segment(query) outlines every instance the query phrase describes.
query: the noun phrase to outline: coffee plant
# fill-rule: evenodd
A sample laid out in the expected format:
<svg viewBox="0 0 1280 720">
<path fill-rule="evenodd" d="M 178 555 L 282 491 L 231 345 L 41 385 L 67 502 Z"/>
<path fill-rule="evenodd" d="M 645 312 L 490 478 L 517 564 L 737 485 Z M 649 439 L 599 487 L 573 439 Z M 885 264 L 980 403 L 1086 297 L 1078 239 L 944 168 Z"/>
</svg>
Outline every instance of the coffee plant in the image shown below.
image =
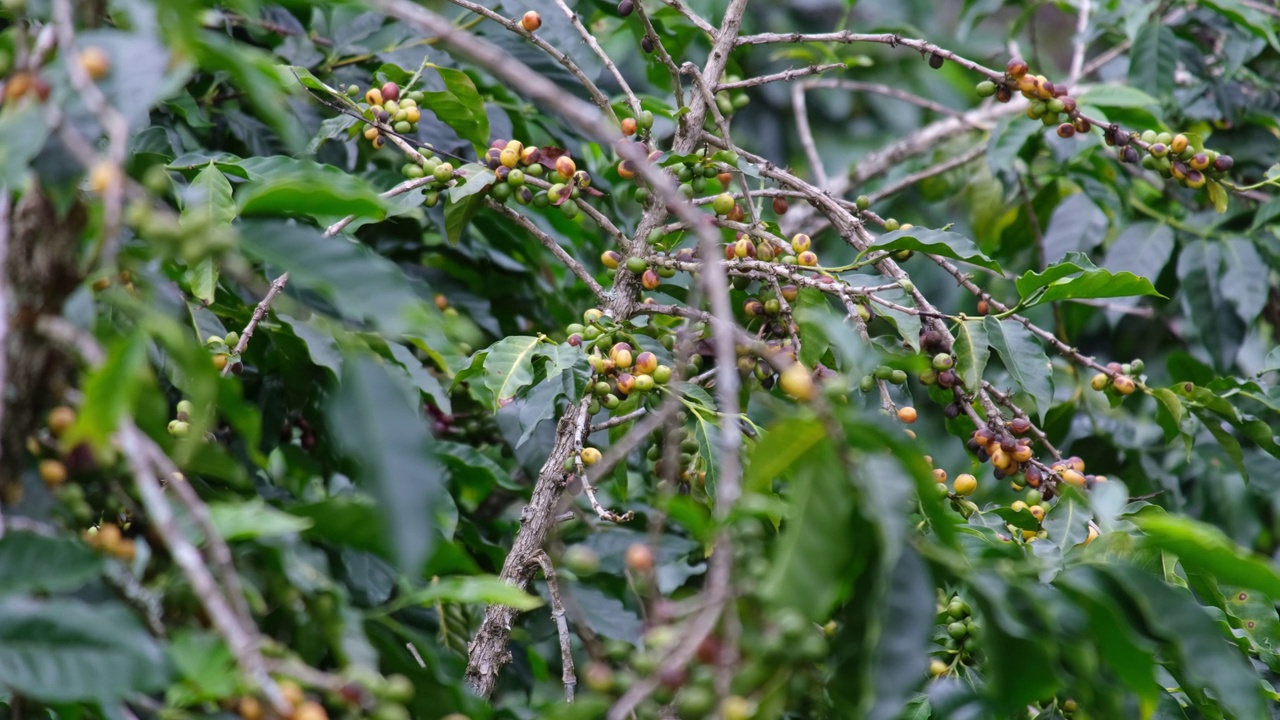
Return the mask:
<svg viewBox="0 0 1280 720">
<path fill-rule="evenodd" d="M 1 0 L 0 66 L 0 718 L 142 719 L 833 718 L 1280 718 L 1280 348 L 1280 122 L 1280 12 L 1270 0 L 1128 0 L 750 3 L 746 0 L 229 2 L 197 0 Z"/>
</svg>

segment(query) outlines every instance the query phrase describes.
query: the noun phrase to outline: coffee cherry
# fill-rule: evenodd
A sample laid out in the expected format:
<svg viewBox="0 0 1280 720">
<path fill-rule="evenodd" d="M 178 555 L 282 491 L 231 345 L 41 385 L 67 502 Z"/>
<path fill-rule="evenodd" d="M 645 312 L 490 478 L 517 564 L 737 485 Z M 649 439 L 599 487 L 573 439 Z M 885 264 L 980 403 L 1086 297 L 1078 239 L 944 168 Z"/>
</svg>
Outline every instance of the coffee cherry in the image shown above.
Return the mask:
<svg viewBox="0 0 1280 720">
<path fill-rule="evenodd" d="M 48 414 L 47 423 L 50 431 L 55 437 L 59 437 L 69 429 L 74 423 L 76 419 L 76 412 L 71 408 L 65 405 L 56 407 Z"/>
<path fill-rule="evenodd" d="M 1096 391 L 1104 391 L 1111 381 L 1107 374 L 1103 373 L 1097 373 L 1092 378 L 1089 385 Z"/>
<path fill-rule="evenodd" d="M 660 275 L 651 268 L 646 270 L 642 273 L 641 282 L 642 286 L 648 290 L 656 290 L 659 286 L 661 282 Z"/>
<path fill-rule="evenodd" d="M 946 60 L 938 53 L 935 52 L 930 55 L 929 62 L 930 67 L 934 69 L 940 69 Z"/>
<path fill-rule="evenodd" d="M 1030 431 L 1032 427 L 1032 425 L 1030 421 L 1024 418 L 1015 418 L 1010 423 L 1010 429 L 1017 435 L 1023 435 Z"/>
<path fill-rule="evenodd" d="M 728 193 L 723 193 L 715 197 L 713 204 L 713 209 L 715 214 L 723 216 L 728 214 L 736 205 L 734 197 Z"/>
<path fill-rule="evenodd" d="M 435 181 L 442 184 L 449 182 L 452 177 L 454 170 L 453 166 L 449 163 L 445 162 L 437 166 L 433 174 Z"/>
<path fill-rule="evenodd" d="M 1213 161 L 1213 169 L 1219 172 L 1226 172 L 1233 168 L 1234 162 L 1233 158 L 1228 155 L 1220 155 Z"/>
<path fill-rule="evenodd" d="M 957 495 L 966 496 L 973 494 L 977 488 L 977 479 L 972 474 L 964 473 L 956 477 L 954 483 L 954 490 Z"/>
<path fill-rule="evenodd" d="M 799 290 L 797 286 L 793 285 L 785 285 L 780 288 L 783 299 L 789 302 L 793 302 L 797 299 Z"/>
<path fill-rule="evenodd" d="M 87 47 L 80 54 L 78 59 L 81 66 L 94 82 L 100 80 L 108 74 L 111 64 L 109 55 L 99 47 Z"/>
<path fill-rule="evenodd" d="M 912 407 L 906 406 L 898 409 L 897 416 L 900 421 L 909 424 L 914 423 L 917 419 L 917 411 Z"/>
<path fill-rule="evenodd" d="M 772 208 L 775 214 L 779 215 L 783 215 L 788 211 L 789 207 L 787 200 L 783 197 L 774 197 L 772 200 Z"/>
<path fill-rule="evenodd" d="M 186 437 L 189 432 L 189 424 L 186 422 L 178 420 L 173 420 L 168 425 L 168 432 L 175 437 Z"/>
<path fill-rule="evenodd" d="M 571 157 L 565 155 L 558 157 L 555 163 L 556 171 L 566 182 L 572 178 L 576 171 L 576 164 Z"/>
<path fill-rule="evenodd" d="M 1131 395 L 1136 389 L 1136 384 L 1133 379 L 1125 375 L 1117 375 L 1113 382 L 1116 391 L 1122 395 Z"/>
<path fill-rule="evenodd" d="M 635 134 L 637 130 L 637 121 L 633 118 L 626 118 L 621 121 L 621 131 L 626 136 L 631 136 Z M 624 2 L 629 2 L 629 0 L 624 0 Z"/>
<path fill-rule="evenodd" d="M 795 253 L 800 254 L 811 249 L 811 237 L 803 233 L 798 233 L 792 237 L 790 243 L 792 248 Z"/>
<path fill-rule="evenodd" d="M 1061 475 L 1062 479 L 1067 483 L 1074 486 L 1079 487 L 1085 486 L 1085 479 L 1082 473 L 1073 468 L 1070 468 L 1062 470 Z"/>
<path fill-rule="evenodd" d="M 54 459 L 46 459 L 39 462 L 39 475 L 47 487 L 52 488 L 56 488 L 60 487 L 66 483 L 68 474 L 66 467 L 62 462 Z"/>
<path fill-rule="evenodd" d="M 995 94 L 997 90 L 995 83 L 989 80 L 987 81 L 982 81 L 976 85 L 975 90 L 980 97 L 989 97 Z"/>
<path fill-rule="evenodd" d="M 524 14 L 521 20 L 521 26 L 527 31 L 531 33 L 539 29 L 542 23 L 540 16 L 536 11 L 530 10 Z"/>
<path fill-rule="evenodd" d="M 625 552 L 625 562 L 628 568 L 634 572 L 641 573 L 648 573 L 653 570 L 655 563 L 655 557 L 653 551 L 647 545 L 639 543 L 634 543 L 629 546 Z"/>
<path fill-rule="evenodd" d="M 812 399 L 816 394 L 815 384 L 810 373 L 802 364 L 795 362 L 785 368 L 779 375 L 778 387 L 786 394 L 798 400 L 806 402 Z"/>
<path fill-rule="evenodd" d="M 899 230 L 901 226 L 899 222 L 896 219 L 890 218 L 885 220 L 884 225 L 885 231 L 889 232 L 893 232 Z"/>
<path fill-rule="evenodd" d="M 622 17 L 627 17 L 634 11 L 634 4 L 633 0 L 621 0 L 616 7 L 618 14 Z"/>
<path fill-rule="evenodd" d="M 384 101 L 381 91 L 377 88 L 370 88 L 365 94 L 365 99 L 368 104 L 372 106 L 382 106 Z"/>
<path fill-rule="evenodd" d="M 1169 144 L 1170 150 L 1176 155 L 1183 153 L 1189 145 L 1189 140 L 1185 134 L 1178 134 L 1173 137 Z"/>
<path fill-rule="evenodd" d="M 296 705 L 290 720 L 328 720 L 328 715 L 326 710 L 320 703 L 308 700 Z"/>
<path fill-rule="evenodd" d="M 811 251 L 805 251 L 800 253 L 796 257 L 799 265 L 807 267 L 814 267 L 818 265 L 818 259 L 815 253 Z"/>
<path fill-rule="evenodd" d="M 621 254 L 613 250 L 608 250 L 601 254 L 601 261 L 604 266 L 609 269 L 617 269 L 622 262 L 622 258 Z"/>
<path fill-rule="evenodd" d="M 647 35 L 642 39 L 641 46 L 643 51 L 647 54 L 651 53 L 656 49 L 656 45 L 652 37 Z"/>
<path fill-rule="evenodd" d="M 626 264 L 627 269 L 632 272 L 638 274 L 642 273 L 647 269 L 648 265 L 647 261 L 644 258 L 633 256 L 627 259 Z"/>
<path fill-rule="evenodd" d="M 1028 65 L 1021 57 L 1016 57 L 1009 60 L 1006 66 L 1006 74 L 1013 78 L 1020 78 L 1026 75 L 1028 71 Z"/>
<path fill-rule="evenodd" d="M 932 365 L 935 370 L 940 372 L 953 368 L 955 360 L 949 353 L 942 352 L 936 354 L 932 359 Z"/>
<path fill-rule="evenodd" d="M 1072 123 L 1063 123 L 1058 126 L 1057 131 L 1058 136 L 1065 139 L 1073 137 L 1077 131 Z"/>
<path fill-rule="evenodd" d="M 1189 170 L 1186 174 L 1185 182 L 1188 188 L 1197 189 L 1204 186 L 1206 179 L 1202 172 L 1198 170 Z"/>
<path fill-rule="evenodd" d="M 593 465 L 601 460 L 602 454 L 597 448 L 587 447 L 581 451 L 580 456 L 582 463 L 587 466 Z"/>
</svg>

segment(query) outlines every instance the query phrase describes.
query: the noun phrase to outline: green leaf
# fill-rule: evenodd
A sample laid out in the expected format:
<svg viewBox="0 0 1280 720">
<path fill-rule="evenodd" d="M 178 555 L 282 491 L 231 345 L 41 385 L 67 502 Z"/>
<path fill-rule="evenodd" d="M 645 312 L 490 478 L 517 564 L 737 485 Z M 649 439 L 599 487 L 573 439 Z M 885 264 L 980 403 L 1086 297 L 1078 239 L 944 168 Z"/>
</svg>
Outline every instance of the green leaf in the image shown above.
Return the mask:
<svg viewBox="0 0 1280 720">
<path fill-rule="evenodd" d="M 378 500 L 383 517 L 386 536 L 401 569 L 406 572 L 417 572 L 434 545 L 437 536 L 435 511 L 441 500 L 444 472 L 434 455 L 431 436 L 419 410 L 408 403 L 403 391 L 389 376 L 386 369 L 368 357 L 348 357 L 344 360 L 341 386 L 329 404 L 328 417 L 332 427 L 342 429 L 335 436 L 335 441 L 344 454 L 354 462 L 353 477 Z"/>
<path fill-rule="evenodd" d="M 483 352 L 483 371 L 482 382 L 491 394 L 494 408 L 497 409 L 509 403 L 521 389 L 531 384 L 534 378 L 533 361 L 540 349 L 541 339 L 534 336 L 522 336 L 514 335 L 505 337 L 492 345 Z"/>
<path fill-rule="evenodd" d="M 1181 434 L 1181 423 L 1184 413 L 1181 400 L 1176 394 L 1166 388 L 1157 388 L 1152 391 L 1153 396 L 1157 401 L 1157 415 L 1156 420 L 1163 430 L 1166 442 L 1170 442 Z"/>
<path fill-rule="evenodd" d="M 421 107 L 428 109 L 447 125 L 456 131 L 458 136 L 473 143 L 477 153 L 482 154 L 489 143 L 489 124 L 484 102 L 471 78 L 463 71 L 431 65 L 437 71 L 447 90 L 438 92 L 426 92 Z"/>
<path fill-rule="evenodd" d="M 1265 39 L 1274 50 L 1280 53 L 1280 42 L 1275 31 L 1274 22 L 1257 9 L 1251 8 L 1246 6 L 1238 0 L 1205 0 L 1203 5 L 1233 22 L 1246 28 L 1256 36 Z"/>
<path fill-rule="evenodd" d="M 236 209 L 232 197 L 232 188 L 225 176 L 215 163 L 211 161 L 198 173 L 183 194 L 183 205 L 180 217 L 180 222 L 184 228 L 220 226 L 229 226 L 236 217 Z"/>
<path fill-rule="evenodd" d="M 484 204 L 485 195 L 482 191 L 497 178 L 492 171 L 479 165 L 469 164 L 459 170 L 466 173 L 466 181 L 449 189 L 447 200 L 444 210 L 446 235 L 451 243 L 456 244 L 460 241 L 462 233 L 466 226 Z"/>
<path fill-rule="evenodd" d="M 1167 224 L 1151 222 L 1137 222 L 1124 229 L 1108 248 L 1103 265 L 1113 272 L 1126 271 L 1136 275 L 1153 279 L 1158 277 L 1171 258 L 1175 244 L 1173 231 Z M 1131 306 L 1137 303 L 1136 299 L 1115 301 L 1120 305 Z"/>
<path fill-rule="evenodd" d="M 1040 272 L 1029 271 L 1018 278 L 1015 283 L 1025 307 L 1062 300 L 1141 296 L 1145 295 L 1163 298 L 1148 279 L 1129 272 L 1113 273 L 1105 269 L 1099 269 L 1081 253 L 1071 253 L 1062 261 L 1054 264 Z"/>
<path fill-rule="evenodd" d="M 1230 643 L 1204 609 L 1186 589 L 1172 587 L 1145 573 L 1122 567 L 1098 566 L 1098 570 L 1107 574 L 1113 582 L 1126 589 L 1130 602 L 1138 607 L 1154 635 L 1163 641 L 1172 652 L 1168 653 L 1173 661 L 1170 671 L 1184 683 L 1184 690 L 1202 688 L 1212 691 L 1217 701 L 1226 712 L 1235 718 L 1260 718 L 1266 716 L 1258 675 L 1236 646 Z"/>
<path fill-rule="evenodd" d="M 204 258 L 188 271 L 188 281 L 192 294 L 206 305 L 212 304 L 215 298 L 218 276 L 218 270 L 212 256 Z"/>
<path fill-rule="evenodd" d="M 266 220 L 241 223 L 245 250 L 258 259 L 290 272 L 289 287 L 313 290 L 330 300 L 342 315 L 353 320 L 370 322 L 395 335 L 421 329 L 425 314 L 430 312 L 412 284 L 395 264 L 364 246 L 340 237 L 326 237 L 317 229 L 287 222 Z"/>
<path fill-rule="evenodd" d="M 313 521 L 307 518 L 295 516 L 281 511 L 267 504 L 259 497 L 243 502 L 209 503 L 209 510 L 215 527 L 224 538 L 230 541 L 294 534 L 312 527 Z"/>
<path fill-rule="evenodd" d="M 814 622 L 824 622 L 835 606 L 848 591 L 850 584 L 867 561 L 865 556 L 872 550 L 868 542 L 854 542 L 858 537 L 855 521 L 854 492 L 837 459 L 830 441 L 824 437 L 822 443 L 790 467 L 791 488 L 789 511 L 773 564 L 772 572 L 760 589 L 763 596 L 780 605 L 796 608 Z"/>
<path fill-rule="evenodd" d="M 1280 575 L 1267 560 L 1255 556 L 1241 548 L 1217 528 L 1190 518 L 1154 513 L 1145 513 L 1131 518 L 1144 534 L 1143 541 L 1147 546 L 1174 553 L 1187 570 L 1205 573 L 1216 577 L 1220 582 L 1256 590 L 1274 598 L 1280 598 Z"/>
<path fill-rule="evenodd" d="M 871 245 L 869 249 L 891 251 L 907 249 L 963 261 L 998 272 L 1002 272 L 998 263 L 988 257 L 967 237 L 950 231 L 915 227 L 905 230 L 898 230 L 882 235 Z"/>
<path fill-rule="evenodd" d="M 743 487 L 747 491 L 765 494 L 771 493 L 774 480 L 783 476 L 792 465 L 798 462 L 825 438 L 826 433 L 820 421 L 811 417 L 788 418 L 767 430 L 756 445 L 746 466 Z"/>
<path fill-rule="evenodd" d="M 169 648 L 169 654 L 175 667 L 194 695 L 193 701 L 215 700 L 234 694 L 238 686 L 239 679 L 235 661 L 224 641 L 218 636 L 210 632 L 183 629 L 175 633 Z"/>
<path fill-rule="evenodd" d="M 203 31 L 193 38 L 194 42 L 189 45 L 200 68 L 207 72 L 226 72 L 259 117 L 263 118 L 290 148 L 299 149 L 304 145 L 299 125 L 294 121 L 294 114 L 289 111 L 286 100 L 289 96 L 288 83 L 283 82 L 280 73 L 270 55 L 246 43 L 237 42 L 225 34 L 211 31 Z"/>
<path fill-rule="evenodd" d="M 1092 87 L 1078 99 L 1078 103 L 1085 103 L 1102 107 L 1121 108 L 1149 108 L 1158 106 L 1160 101 L 1135 87 L 1116 84 L 1100 84 Z"/>
<path fill-rule="evenodd" d="M 998 175 L 1011 170 L 1019 154 L 1031 139 L 1039 136 L 1043 131 L 1043 126 L 1038 126 L 1033 122 L 1026 122 L 1024 118 L 1015 117 L 1001 120 L 992 134 L 992 138 L 988 145 L 987 154 L 988 165 L 993 175 Z"/>
<path fill-rule="evenodd" d="M 449 577 L 433 581 L 430 585 L 407 595 L 396 603 L 400 608 L 414 605 L 427 606 L 438 601 L 469 604 L 500 604 L 522 611 L 527 611 L 541 607 L 543 601 L 506 582 L 495 576 L 467 576 L 463 577 Z"/>
<path fill-rule="evenodd" d="M 144 385 L 146 375 L 147 343 L 145 333 L 136 331 L 118 340 L 108 350 L 105 361 L 90 374 L 84 386 L 84 399 L 75 424 L 69 431 L 66 440 L 71 446 L 82 439 L 100 448 L 109 445 L 111 436 L 119 426 L 121 420 L 131 413 Z"/>
<path fill-rule="evenodd" d="M 290 506 L 289 514 L 312 520 L 312 527 L 303 533 L 309 539 L 318 539 L 335 544 L 388 557 L 388 544 L 382 516 L 377 506 L 359 493 L 329 498 L 320 502 Z"/>
<path fill-rule="evenodd" d="M 296 172 L 250 182 L 241 187 L 236 194 L 240 215 L 297 215 L 304 216 L 325 224 L 347 215 L 380 219 L 386 216 L 386 202 L 379 193 L 358 177 L 332 168 L 323 171 L 314 166 L 305 166 Z"/>
<path fill-rule="evenodd" d="M 521 490 L 522 486 L 514 482 L 507 471 L 474 447 L 461 443 L 445 441 L 436 441 L 434 448 L 438 458 L 449 468 L 454 486 L 461 482 L 476 489 L 488 489 L 494 487 L 499 487 L 510 490 Z"/>
<path fill-rule="evenodd" d="M 1149 704 L 1153 704 L 1159 692 L 1155 677 L 1154 643 L 1134 632 L 1137 618 L 1130 618 L 1117 598 L 1119 589 L 1092 567 L 1080 566 L 1067 569 L 1055 579 L 1055 585 L 1064 588 L 1087 613 L 1092 632 L 1090 636 L 1099 643 L 1100 656 L 1126 686 L 1141 697 Z"/>
<path fill-rule="evenodd" d="M 77 589 L 100 573 L 103 564 L 100 556 L 80 542 L 66 538 L 50 537 L 28 532 L 14 531 L 0 538 L 0 578 L 5 578 L 0 585 L 0 595 L 38 591 L 55 592 Z"/>
<path fill-rule="evenodd" d="M 992 316 L 985 316 L 983 323 L 990 347 L 998 353 L 1007 371 L 1020 390 L 1033 398 L 1037 409 L 1042 413 L 1051 403 L 1053 396 L 1052 366 L 1041 344 L 1027 328 L 1015 320 L 1009 319 L 1002 321 Z"/>
<path fill-rule="evenodd" d="M 990 347 L 985 328 L 984 319 L 969 319 L 957 324 L 955 331 L 955 341 L 953 351 L 956 357 L 955 369 L 963 384 L 970 392 L 974 392 L 981 387 L 982 376 L 990 354 Z"/>
<path fill-rule="evenodd" d="M 1257 319 L 1265 304 L 1270 290 L 1269 275 L 1270 270 L 1253 243 L 1248 239 L 1235 237 L 1220 242 L 1222 264 L 1221 269 L 1221 285 L 1222 295 L 1235 310 L 1238 317 L 1246 324 L 1251 324 Z"/>
<path fill-rule="evenodd" d="M 1161 98 L 1170 98 L 1174 88 L 1174 74 L 1177 64 L 1177 39 L 1172 29 L 1162 23 L 1147 23 L 1142 26 L 1134 40 L 1129 55 L 1129 65 L 1128 78 L 1130 87 L 1149 89 Z"/>
<path fill-rule="evenodd" d="M 42 601 L 20 596 L 0 598 L 0 675 L 6 688 L 43 702 L 97 702 L 107 706 L 135 693 L 150 693 L 164 688 L 169 675 L 164 650 L 126 608 L 115 604 L 91 605 L 78 600 L 58 599 Z"/>
<path fill-rule="evenodd" d="M 11 188 L 21 187 L 31 161 L 39 155 L 53 127 L 46 119 L 42 105 L 35 103 L 29 103 L 15 110 L 9 107 L 0 116 L 0 186 Z"/>
</svg>

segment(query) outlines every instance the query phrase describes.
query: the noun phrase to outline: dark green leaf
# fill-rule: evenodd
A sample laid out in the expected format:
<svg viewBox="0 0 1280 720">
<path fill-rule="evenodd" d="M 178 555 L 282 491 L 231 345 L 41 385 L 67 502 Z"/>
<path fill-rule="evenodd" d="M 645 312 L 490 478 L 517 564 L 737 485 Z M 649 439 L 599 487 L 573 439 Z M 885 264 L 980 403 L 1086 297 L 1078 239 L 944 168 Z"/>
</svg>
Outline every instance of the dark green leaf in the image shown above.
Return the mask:
<svg viewBox="0 0 1280 720">
<path fill-rule="evenodd" d="M 435 543 L 435 511 L 441 500 L 444 471 L 434 456 L 431 436 L 417 408 L 411 406 L 384 368 L 367 358 L 349 356 L 345 361 L 341 388 L 328 406 L 330 424 L 343 430 L 335 435 L 338 445 L 354 463 L 353 474 L 378 501 L 385 519 L 385 530 L 401 569 L 407 572 L 417 571 Z"/>
<path fill-rule="evenodd" d="M 209 509 L 214 525 L 222 536 L 228 540 L 240 540 L 291 534 L 300 532 L 312 526 L 312 520 L 288 514 L 266 504 L 259 498 L 243 502 L 221 503 L 210 503 Z"/>
<path fill-rule="evenodd" d="M 44 702 L 96 702 L 111 704 L 134 693 L 150 693 L 162 688 L 169 676 L 164 650 L 143 628 L 129 611 L 118 605 L 91 605 L 77 600 L 59 599 L 42 601 L 20 596 L 0 598 L 0 677 L 7 688 Z"/>
<path fill-rule="evenodd" d="M 990 347 L 998 353 L 1006 369 L 1021 391 L 1031 396 L 1035 402 L 1035 407 L 1041 412 L 1048 408 L 1053 397 L 1052 366 L 1043 348 L 1028 329 L 1020 323 L 1011 319 L 1001 321 L 992 316 L 987 316 L 982 320 Z"/>
<path fill-rule="evenodd" d="M 489 123 L 483 100 L 470 77 L 463 71 L 432 65 L 447 88 L 447 92 L 425 92 L 426 97 L 421 106 L 428 109 L 464 139 L 472 142 L 477 152 L 482 153 L 489 143 Z"/>
<path fill-rule="evenodd" d="M 1273 598 L 1280 598 L 1280 575 L 1268 561 L 1254 556 L 1241 548 L 1218 529 L 1190 518 L 1154 513 L 1146 513 L 1131 518 L 1145 534 L 1144 543 L 1151 547 L 1172 552 L 1187 569 L 1212 575 L 1222 582 L 1259 591 Z"/>
<path fill-rule="evenodd" d="M 290 287 L 306 288 L 320 293 L 330 300 L 345 317 L 360 321 L 370 321 L 392 333 L 421 331 L 426 307 L 410 282 L 394 264 L 363 246 L 340 237 L 325 237 L 318 229 L 281 221 L 252 221 L 241 225 L 246 250 L 260 259 L 290 272 Z"/>
<path fill-rule="evenodd" d="M 0 577 L 5 579 L 0 585 L 0 595 L 38 591 L 53 592 L 76 589 L 98 575 L 102 568 L 102 558 L 80 542 L 65 538 L 50 537 L 28 532 L 10 532 L 0 539 Z"/>
<path fill-rule="evenodd" d="M 1139 30 L 1129 54 L 1129 83 L 1132 87 L 1145 89 L 1164 100 L 1172 94 L 1174 87 L 1174 74 L 1177 64 L 1177 39 L 1173 31 L 1164 23 L 1147 23 Z"/>
</svg>

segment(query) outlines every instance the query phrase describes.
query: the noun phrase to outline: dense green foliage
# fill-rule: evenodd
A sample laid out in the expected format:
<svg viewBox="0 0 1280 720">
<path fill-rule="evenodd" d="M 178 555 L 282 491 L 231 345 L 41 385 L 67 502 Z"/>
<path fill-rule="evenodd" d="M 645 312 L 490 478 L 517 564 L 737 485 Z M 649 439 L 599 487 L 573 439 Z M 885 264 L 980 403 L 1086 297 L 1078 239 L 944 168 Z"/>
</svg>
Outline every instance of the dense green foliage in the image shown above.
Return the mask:
<svg viewBox="0 0 1280 720">
<path fill-rule="evenodd" d="M 358 2 L 4 0 L 0 36 L 0 381 L 0 718 L 492 718 L 1156 718 L 1280 718 L 1280 414 L 1280 197 L 1280 10 L 1256 0 L 745 3 L 741 0 L 531 0 L 518 4 Z M 443 15 L 457 32 L 428 32 Z"/>
</svg>

